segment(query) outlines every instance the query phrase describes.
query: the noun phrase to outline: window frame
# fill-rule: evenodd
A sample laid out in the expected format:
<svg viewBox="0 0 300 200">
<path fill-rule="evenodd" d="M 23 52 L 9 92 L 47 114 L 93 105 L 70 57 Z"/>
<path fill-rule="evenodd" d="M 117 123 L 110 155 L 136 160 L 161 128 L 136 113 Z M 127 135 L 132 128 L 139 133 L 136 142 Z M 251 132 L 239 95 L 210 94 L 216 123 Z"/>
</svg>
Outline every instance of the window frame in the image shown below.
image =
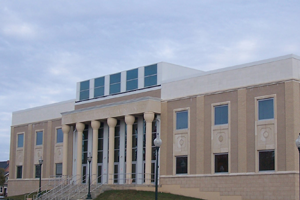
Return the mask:
<svg viewBox="0 0 300 200">
<path fill-rule="evenodd" d="M 25 133 L 23 132 L 21 133 L 17 133 L 17 148 L 21 148 L 19 149 L 24 148 L 25 140 L 24 141 L 25 137 Z M 19 147 L 19 135 L 23 135 L 23 140 L 22 147 Z"/>
<path fill-rule="evenodd" d="M 268 120 L 272 120 L 275 119 L 275 98 L 273 97 L 269 97 L 265 98 L 261 98 L 257 99 L 257 117 L 258 121 Z M 260 102 L 269 101 L 267 100 L 272 100 L 273 108 L 272 113 L 272 117 L 270 118 L 260 118 Z"/>
<path fill-rule="evenodd" d="M 126 71 L 126 91 L 128 91 L 137 90 L 138 88 L 138 84 L 139 72 L 139 68 L 134 68 L 136 69 L 133 69 Z M 134 88 L 128 88 L 128 84 L 129 82 L 133 82 L 134 81 L 138 82 L 136 83 L 136 87 Z M 129 79 L 128 74 L 129 73 L 134 71 L 137 71 L 136 76 L 137 77 L 130 77 Z"/>
<path fill-rule="evenodd" d="M 22 179 L 23 177 L 23 169 L 22 165 L 17 165 L 16 168 L 16 179 Z M 22 176 L 18 177 L 19 173 L 18 174 L 20 166 L 21 168 L 21 172 L 20 170 L 21 175 Z"/>
<path fill-rule="evenodd" d="M 101 77 L 95 78 L 94 81 L 94 98 L 101 97 L 105 96 L 105 76 L 103 76 Z M 103 88 L 103 95 L 97 95 L 96 97 L 96 90 L 99 89 L 100 89 Z M 96 80 L 101 80 L 99 79 L 103 79 L 103 85 L 100 84 L 96 86 Z"/>
<path fill-rule="evenodd" d="M 117 73 L 109 75 L 109 95 L 112 95 L 117 94 L 121 92 L 121 80 L 122 82 L 121 72 Z M 112 90 L 112 86 L 119 86 L 119 90 L 118 92 L 114 92 L 113 94 Z M 112 82 L 112 78 L 113 76 L 117 76 L 118 75 L 119 77 L 119 81 L 115 82 Z"/>
<path fill-rule="evenodd" d="M 62 163 L 55 163 L 55 176 L 57 177 L 61 177 L 63 172 L 63 163 Z M 61 174 L 59 174 L 57 173 L 58 169 L 57 171 L 58 167 L 59 164 L 61 165 Z"/>
<path fill-rule="evenodd" d="M 229 115 L 230 116 L 229 112 L 230 108 L 229 103 L 220 103 L 222 104 L 217 104 L 213 105 L 213 122 L 214 126 L 227 125 L 229 124 L 229 117 L 230 119 Z M 224 120 L 228 122 L 224 123 L 216 123 L 216 119 L 217 119 L 216 117 L 217 113 L 215 112 L 217 112 L 216 108 L 224 107 L 226 106 L 227 108 L 227 120 Z"/>
<path fill-rule="evenodd" d="M 44 130 L 36 130 L 35 133 L 35 146 L 43 146 L 44 138 Z M 41 144 L 37 144 L 37 138 L 38 140 L 37 136 L 38 138 L 38 132 L 42 132 L 42 143 Z"/>
<path fill-rule="evenodd" d="M 55 144 L 63 144 L 63 134 L 64 134 L 62 130 L 62 127 L 58 127 L 54 130 L 56 130 L 55 140 Z M 61 129 L 62 135 L 62 141 L 60 142 L 58 142 L 58 130 Z"/>
<path fill-rule="evenodd" d="M 276 171 L 276 153 L 275 149 L 269 149 L 264 150 L 258 150 L 258 171 L 261 172 L 271 172 Z M 261 162 L 260 161 L 260 153 L 267 153 L 268 151 L 268 153 L 272 152 L 273 154 L 273 169 L 267 169 L 263 170 L 263 168 L 261 171 L 260 166 Z"/>
<path fill-rule="evenodd" d="M 150 87 L 156 86 L 158 83 L 158 79 L 157 81 L 158 75 L 158 65 L 156 64 L 152 64 L 154 65 L 149 65 L 144 67 L 144 86 L 145 88 Z M 147 79 L 152 78 L 152 77 L 156 77 L 156 83 L 151 85 L 146 85 Z M 156 72 L 154 73 L 146 74 L 147 68 L 149 67 L 153 67 L 155 66 L 156 68 Z"/>
<path fill-rule="evenodd" d="M 84 80 L 86 81 L 81 81 L 79 84 L 79 101 L 81 101 L 88 100 L 90 97 L 90 93 L 89 95 L 90 89 L 90 80 Z M 83 92 L 87 92 L 88 93 L 88 97 L 86 98 L 81 98 L 81 93 Z M 88 84 L 88 88 L 86 89 L 87 88 L 82 89 L 82 84 L 84 83 L 87 82 Z"/>
<path fill-rule="evenodd" d="M 40 164 L 35 164 L 35 178 L 39 178 L 40 176 L 41 171 L 40 168 Z"/>
<path fill-rule="evenodd" d="M 229 152 L 225 152 L 223 153 L 215 153 L 213 154 L 214 166 L 213 165 L 214 169 L 214 173 L 216 174 L 223 173 L 229 173 L 230 169 L 229 156 Z M 217 163 L 216 160 L 216 156 L 225 156 L 223 155 L 227 155 L 227 167 L 227 171 L 223 171 L 224 172 L 220 171 L 216 171 L 216 167 Z M 225 170 L 226 168 L 224 169 Z"/>
<path fill-rule="evenodd" d="M 189 162 L 188 159 L 189 161 L 188 157 L 190 156 L 186 155 L 177 155 L 179 156 L 175 156 L 175 175 L 185 175 L 189 174 Z M 182 172 L 183 173 L 178 173 L 177 170 L 177 159 L 179 158 L 186 158 L 186 173 Z"/>
<path fill-rule="evenodd" d="M 175 122 L 175 130 L 179 131 L 181 130 L 185 130 L 189 129 L 189 109 L 185 109 L 181 110 L 176 110 L 175 113 L 175 119 L 176 117 Z M 178 124 L 178 120 L 177 122 L 178 118 L 178 114 L 183 113 L 187 112 L 185 113 L 187 113 L 186 123 L 186 127 L 180 128 L 182 127 L 177 127 L 179 126 Z"/>
</svg>

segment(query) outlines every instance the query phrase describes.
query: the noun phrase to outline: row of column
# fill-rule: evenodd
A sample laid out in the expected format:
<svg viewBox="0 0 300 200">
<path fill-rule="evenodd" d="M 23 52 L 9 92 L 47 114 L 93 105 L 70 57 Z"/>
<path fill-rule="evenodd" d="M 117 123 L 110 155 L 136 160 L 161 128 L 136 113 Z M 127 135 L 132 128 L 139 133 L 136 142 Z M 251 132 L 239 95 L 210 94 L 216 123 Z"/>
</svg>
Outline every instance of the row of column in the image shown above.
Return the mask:
<svg viewBox="0 0 300 200">
<path fill-rule="evenodd" d="M 146 147 L 145 170 L 145 183 L 150 185 L 151 181 L 151 164 L 152 142 L 152 123 L 154 119 L 154 112 L 144 112 L 144 118 L 146 122 Z M 126 176 L 126 183 L 130 185 L 132 178 L 132 134 L 133 124 L 135 120 L 135 117 L 131 115 L 127 115 L 125 118 L 125 122 L 127 126 L 127 143 Z M 107 123 L 109 127 L 109 150 L 108 173 L 108 184 L 113 184 L 114 172 L 114 149 L 115 127 L 118 121 L 114 118 L 108 118 Z M 93 120 L 91 124 L 93 131 L 93 138 L 92 161 L 92 183 L 95 184 L 97 183 L 97 168 L 98 146 L 98 132 L 101 123 L 99 121 Z M 78 136 L 77 139 L 77 173 L 76 171 L 77 179 L 77 183 L 80 184 L 82 175 L 82 141 L 83 131 L 85 127 L 84 123 L 78 122 L 76 126 Z M 67 175 L 67 169 L 68 161 L 67 163 L 68 153 L 68 134 L 70 130 L 70 125 L 63 125 L 62 130 L 64 134 L 63 139 L 63 176 L 66 177 Z"/>
</svg>

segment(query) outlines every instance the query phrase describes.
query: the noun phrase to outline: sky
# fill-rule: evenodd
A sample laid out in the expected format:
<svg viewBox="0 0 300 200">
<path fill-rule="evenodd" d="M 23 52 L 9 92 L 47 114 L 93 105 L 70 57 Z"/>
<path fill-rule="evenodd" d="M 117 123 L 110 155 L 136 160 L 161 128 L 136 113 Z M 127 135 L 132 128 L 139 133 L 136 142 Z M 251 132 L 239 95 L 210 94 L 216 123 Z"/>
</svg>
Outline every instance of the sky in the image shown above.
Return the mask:
<svg viewBox="0 0 300 200">
<path fill-rule="evenodd" d="M 12 112 L 76 98 L 76 82 L 163 61 L 197 69 L 207 71 L 285 55 L 290 54 L 300 55 L 300 0 L 294 0 L 159 0 L 149 0 L 145 1 L 137 0 L 54 0 L 50 1 L 32 0 L 0 0 L 0 161 L 9 160 L 10 131 Z"/>
</svg>

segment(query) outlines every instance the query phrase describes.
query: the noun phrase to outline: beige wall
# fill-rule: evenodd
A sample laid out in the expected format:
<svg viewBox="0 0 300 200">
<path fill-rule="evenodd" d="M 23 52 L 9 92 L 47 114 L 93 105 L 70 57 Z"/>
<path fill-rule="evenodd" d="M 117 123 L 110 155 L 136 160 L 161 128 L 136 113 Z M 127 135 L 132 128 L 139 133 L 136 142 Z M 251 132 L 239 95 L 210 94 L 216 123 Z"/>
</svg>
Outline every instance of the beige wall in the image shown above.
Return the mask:
<svg viewBox="0 0 300 200">
<path fill-rule="evenodd" d="M 30 179 L 32 180 L 24 179 L 20 179 L 16 180 L 9 180 L 8 185 L 8 194 L 9 198 L 11 196 L 21 195 L 27 193 L 36 192 L 39 188 L 39 179 Z M 41 183 L 42 190 L 48 190 L 52 188 L 54 187 L 50 184 L 49 186 L 49 180 L 42 180 Z"/>
</svg>

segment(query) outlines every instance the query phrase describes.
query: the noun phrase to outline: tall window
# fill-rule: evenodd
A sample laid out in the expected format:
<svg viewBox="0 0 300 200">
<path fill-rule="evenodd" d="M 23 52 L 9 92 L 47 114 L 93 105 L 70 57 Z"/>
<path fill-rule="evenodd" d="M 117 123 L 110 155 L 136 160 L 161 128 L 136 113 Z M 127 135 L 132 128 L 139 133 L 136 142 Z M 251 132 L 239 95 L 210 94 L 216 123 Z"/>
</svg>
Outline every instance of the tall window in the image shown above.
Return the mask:
<svg viewBox="0 0 300 200">
<path fill-rule="evenodd" d="M 87 81 L 80 82 L 80 100 L 84 100 L 89 99 L 89 88 L 90 84 L 88 83 L 90 83 L 88 79 Z"/>
<path fill-rule="evenodd" d="M 176 159 L 176 174 L 187 174 L 188 170 L 188 160 L 187 156 L 177 156 Z"/>
<path fill-rule="evenodd" d="M 215 120 L 214 124 L 217 125 L 229 124 L 228 123 L 228 106 L 227 104 L 225 105 L 216 106 L 214 107 L 215 113 L 214 111 L 215 115 Z"/>
<path fill-rule="evenodd" d="M 134 90 L 138 88 L 138 69 L 135 69 L 127 71 L 126 76 L 127 74 L 126 79 L 126 91 Z"/>
<path fill-rule="evenodd" d="M 94 82 L 94 97 L 104 96 L 104 82 L 105 84 L 104 78 L 106 77 L 99 77 L 101 78 L 96 78 Z"/>
<path fill-rule="evenodd" d="M 275 155 L 274 150 L 269 150 L 265 151 L 260 151 L 259 154 L 259 171 L 264 171 L 275 170 Z"/>
<path fill-rule="evenodd" d="M 118 119 L 117 124 L 115 128 L 114 149 L 114 165 L 115 163 L 114 168 L 114 183 L 118 183 L 118 172 L 119 174 L 118 170 L 119 164 L 118 166 L 119 161 L 120 151 L 120 122 Z"/>
<path fill-rule="evenodd" d="M 176 130 L 185 129 L 189 128 L 188 127 L 188 111 L 186 110 L 184 111 L 180 111 L 176 112 Z"/>
<path fill-rule="evenodd" d="M 84 129 L 82 137 L 83 137 L 82 140 L 82 164 L 87 164 L 88 148 L 88 130 L 86 125 L 85 128 L 86 129 Z"/>
<path fill-rule="evenodd" d="M 110 94 L 115 94 L 120 92 L 121 84 L 121 73 L 117 73 L 117 74 L 110 75 Z"/>
<path fill-rule="evenodd" d="M 59 129 L 56 129 L 56 143 L 62 143 L 63 141 L 63 132 L 61 128 L 57 128 Z"/>
<path fill-rule="evenodd" d="M 43 131 L 37 131 L 36 134 L 36 145 L 42 145 L 43 143 Z"/>
<path fill-rule="evenodd" d="M 24 146 L 24 134 L 18 134 L 18 146 L 16 147 L 21 148 Z"/>
<path fill-rule="evenodd" d="M 56 176 L 62 176 L 62 163 L 56 163 Z"/>
<path fill-rule="evenodd" d="M 224 153 L 226 154 L 215 154 L 215 173 L 228 172 L 228 153 Z"/>
<path fill-rule="evenodd" d="M 138 130 L 137 119 L 135 119 L 135 121 L 133 125 L 132 136 L 132 183 L 136 183 L 136 168 L 137 160 L 137 156 L 138 148 L 137 150 L 138 144 Z"/>
<path fill-rule="evenodd" d="M 270 99 L 264 99 L 258 100 L 258 118 L 259 120 L 274 119 L 274 99 L 272 98 L 268 98 Z"/>
<path fill-rule="evenodd" d="M 17 166 L 17 178 L 20 179 L 22 178 L 22 166 Z"/>
<path fill-rule="evenodd" d="M 103 162 L 103 144 L 104 138 L 103 129 L 103 125 L 101 124 L 99 129 L 98 130 L 98 158 L 97 163 L 98 163 L 102 164 Z M 98 165 L 98 183 L 101 183 L 102 167 L 102 165 Z"/>
<path fill-rule="evenodd" d="M 157 85 L 157 64 L 153 64 L 155 65 L 146 66 L 144 69 L 144 87 L 147 87 Z"/>
<path fill-rule="evenodd" d="M 38 164 L 36 165 L 35 166 L 35 178 L 39 178 L 40 176 L 41 171 L 40 170 L 40 165 Z"/>
</svg>

